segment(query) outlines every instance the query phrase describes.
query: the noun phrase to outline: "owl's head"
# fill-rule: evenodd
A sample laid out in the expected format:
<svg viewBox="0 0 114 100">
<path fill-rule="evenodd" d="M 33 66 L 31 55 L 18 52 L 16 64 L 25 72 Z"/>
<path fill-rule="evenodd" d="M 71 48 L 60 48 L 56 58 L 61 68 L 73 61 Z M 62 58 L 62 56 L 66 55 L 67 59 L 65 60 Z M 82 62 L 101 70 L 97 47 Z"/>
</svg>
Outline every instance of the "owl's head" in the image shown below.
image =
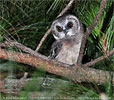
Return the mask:
<svg viewBox="0 0 114 100">
<path fill-rule="evenodd" d="M 53 35 L 56 40 L 62 39 L 68 37 L 78 34 L 80 31 L 81 24 L 77 17 L 73 15 L 66 15 L 62 16 L 58 18 L 52 23 L 51 30 Z"/>
</svg>

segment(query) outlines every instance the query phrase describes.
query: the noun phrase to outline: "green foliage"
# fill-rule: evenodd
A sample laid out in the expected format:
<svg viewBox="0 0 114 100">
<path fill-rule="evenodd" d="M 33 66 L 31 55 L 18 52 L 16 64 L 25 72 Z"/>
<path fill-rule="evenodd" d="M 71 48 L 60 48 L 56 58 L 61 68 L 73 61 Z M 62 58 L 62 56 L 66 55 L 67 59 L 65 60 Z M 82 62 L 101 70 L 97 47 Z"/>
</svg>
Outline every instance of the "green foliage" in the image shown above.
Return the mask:
<svg viewBox="0 0 114 100">
<path fill-rule="evenodd" d="M 0 12 L 2 12 L 0 17 L 1 21 L 0 20 L 1 26 L 1 30 L 2 28 L 3 33 L 7 33 L 8 34 L 14 39 L 14 38 L 25 45 L 31 47 L 29 48 L 35 49 L 43 36 L 49 27 L 50 27 L 51 23 L 60 12 L 65 6 L 68 2 L 69 1 L 59 0 L 55 0 L 54 2 L 51 0 L 32 0 L 34 1 L 28 0 L 12 0 L 8 1 L 6 0 L 1 2 L 1 7 Z M 41 47 L 40 52 L 43 54 L 48 55 L 49 51 L 49 47 L 50 48 L 53 41 L 54 40 L 52 36 L 48 36 L 44 43 L 45 44 Z M 57 12 L 59 13 L 54 13 Z M 59 8 L 61 9 L 58 9 Z"/>
<path fill-rule="evenodd" d="M 33 49 L 35 49 L 43 36 L 50 26 L 52 22 L 68 3 L 71 0 L 1 0 L 0 5 L 0 36 L 0 42 L 4 42 L 3 34 L 6 33 L 13 39 L 14 39 L 27 46 Z M 94 29 L 91 36 L 88 39 L 86 54 L 86 61 L 83 62 L 87 62 L 98 57 L 105 53 L 104 52 L 104 48 L 108 45 L 108 50 L 112 50 L 114 43 L 114 13 L 110 12 L 112 7 L 114 2 L 112 0 L 108 0 L 108 2 L 104 12 L 99 22 L 95 28 Z M 67 96 L 77 98 L 76 100 L 80 100 L 80 96 L 84 100 L 88 98 L 98 98 L 99 95 L 102 91 L 105 92 L 108 97 L 111 97 L 113 88 L 111 88 L 112 86 L 111 81 L 111 77 L 108 84 L 107 82 L 104 88 L 104 85 L 102 90 L 99 85 L 96 84 L 92 86 L 89 82 L 86 87 L 85 84 L 74 84 L 68 85 L 60 83 L 56 83 L 56 87 L 52 88 L 52 92 L 47 91 L 49 92 L 46 94 L 52 93 L 56 93 L 55 97 L 59 95 L 57 94 L 63 94 L 60 96 Z M 96 1 L 90 0 L 75 0 L 75 1 L 72 6 L 67 12 L 67 13 L 71 13 L 75 14 L 85 25 L 87 29 L 92 23 L 96 15 L 99 10 L 100 2 L 102 0 L 94 0 Z M 16 73 L 18 69 L 18 73 L 26 72 L 26 71 L 30 73 L 29 77 L 35 78 L 38 76 L 44 76 L 45 72 L 40 71 L 35 69 L 36 68 L 30 68 L 30 66 L 9 62 L 5 62 L 5 64 L 0 64 L 0 68 L 7 68 L 4 70 L 8 70 L 9 74 Z M 105 70 L 107 69 L 108 70 L 113 71 L 114 67 L 112 66 L 114 66 L 113 61 L 114 57 L 113 55 L 107 60 L 105 60 L 93 66 L 93 67 Z M 51 46 L 54 40 L 54 39 L 51 34 L 46 38 L 44 42 L 42 47 L 41 47 L 39 52 L 47 56 L 49 55 L 50 49 Z M 20 94 L 20 98 L 22 97 L 26 97 L 28 96 L 30 91 L 34 92 L 40 90 L 40 85 L 36 85 L 36 81 L 31 81 L 27 86 Z M 21 52 L 23 51 L 16 49 L 18 48 L 7 48 L 10 50 L 15 50 Z M 107 45 L 105 45 L 103 43 L 103 35 Z M 9 59 L 13 58 L 9 55 Z M 105 88 L 107 90 L 103 91 Z M 99 91 L 96 90 L 98 89 Z"/>
</svg>

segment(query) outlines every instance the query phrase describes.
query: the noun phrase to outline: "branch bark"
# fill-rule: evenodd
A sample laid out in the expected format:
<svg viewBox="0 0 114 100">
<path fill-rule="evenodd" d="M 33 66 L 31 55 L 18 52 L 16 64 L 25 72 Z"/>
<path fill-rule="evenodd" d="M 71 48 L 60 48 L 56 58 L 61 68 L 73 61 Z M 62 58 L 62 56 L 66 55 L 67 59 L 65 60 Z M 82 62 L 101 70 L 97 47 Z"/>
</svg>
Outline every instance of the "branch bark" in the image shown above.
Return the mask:
<svg viewBox="0 0 114 100">
<path fill-rule="evenodd" d="M 82 60 L 85 46 L 87 38 L 88 38 L 94 28 L 97 24 L 103 12 L 106 5 L 107 0 L 102 0 L 100 4 L 100 7 L 99 12 L 98 12 L 96 17 L 91 25 L 85 33 L 84 38 L 83 36 L 81 47 L 79 56 L 78 61 L 78 65 L 81 65 L 82 64 Z"/>
<path fill-rule="evenodd" d="M 6 35 L 8 34 L 4 34 L 4 38 L 5 38 L 7 42 L 4 42 L 9 46 L 14 46 L 18 48 L 27 53 L 28 53 L 33 56 L 38 57 L 44 57 L 42 58 L 47 60 L 49 59 L 45 58 L 46 57 L 36 52 L 30 48 L 25 46 L 22 44 L 14 40 L 12 40 Z M 2 43 L 1 46 L 3 46 Z M 3 44 L 4 44 L 4 43 L 3 42 Z"/>
<path fill-rule="evenodd" d="M 46 57 L 42 55 L 27 47 L 22 44 L 17 42 L 18 41 L 13 41 L 6 35 L 4 35 L 4 38 L 8 41 L 5 41 L 5 43 L 4 42 L 2 46 L 4 46 L 4 44 L 7 44 L 6 46 L 9 45 L 7 46 L 11 45 L 16 47 L 24 51 L 25 52 L 30 54 L 31 55 L 35 56 L 36 57 L 40 57 L 48 61 L 49 59 Z M 114 53 L 114 47 L 111 51 L 107 52 L 107 54 L 97 58 L 92 61 L 89 62 L 85 64 L 82 64 L 83 67 L 88 67 L 93 65 L 102 60 L 106 59 L 107 58 Z"/>
<path fill-rule="evenodd" d="M 35 57 L 28 54 L 23 53 L 13 52 L 2 49 L 0 49 L 0 58 L 7 59 L 21 63 L 22 63 L 34 66 L 37 68 L 48 71 L 48 72 L 58 75 L 66 77 L 76 82 L 85 82 L 83 81 L 90 82 L 94 82 L 102 84 L 103 83 L 108 82 L 108 81 L 110 77 L 110 73 L 114 74 L 113 72 L 104 71 L 91 68 L 84 67 L 84 68 L 76 66 L 69 66 L 65 64 L 63 64 L 53 60 L 48 60 L 47 62 L 47 60 L 40 57 Z M 112 81 L 114 85 L 114 76 L 112 80 Z M 12 56 L 13 55 L 15 56 Z"/>
<path fill-rule="evenodd" d="M 12 41 L 6 34 L 4 37 L 7 41 L 6 40 L 5 44 L 8 44 L 5 46 L 9 45 L 8 46 L 12 45 L 10 46 L 14 46 L 22 50 L 27 53 L 28 53 L 33 56 L 37 57 L 41 57 L 43 59 L 48 60 L 46 61 L 50 60 L 46 57 L 42 55 L 27 47 L 22 44 L 17 42 L 18 41 Z M 97 58 L 92 61 L 89 62 L 85 64 L 82 64 L 83 67 L 88 67 L 93 65 L 102 60 L 106 59 L 107 58 L 114 53 L 114 47 L 111 51 L 107 52 L 107 54 Z M 4 44 L 4 43 L 3 43 L 3 44 Z"/>
</svg>

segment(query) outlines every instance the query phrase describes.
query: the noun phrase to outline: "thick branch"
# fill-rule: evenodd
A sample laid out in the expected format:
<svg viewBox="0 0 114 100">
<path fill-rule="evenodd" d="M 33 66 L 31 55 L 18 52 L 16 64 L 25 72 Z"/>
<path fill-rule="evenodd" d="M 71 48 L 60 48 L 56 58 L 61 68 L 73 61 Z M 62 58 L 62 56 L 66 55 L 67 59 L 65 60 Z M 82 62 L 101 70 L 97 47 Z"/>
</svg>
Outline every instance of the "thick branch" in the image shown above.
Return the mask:
<svg viewBox="0 0 114 100">
<path fill-rule="evenodd" d="M 43 59 L 43 56 L 42 58 L 40 57 L 37 58 L 33 56 L 31 56 L 28 54 L 23 53 L 13 52 L 10 51 L 10 52 L 6 50 L 0 49 L 0 58 L 5 59 L 7 59 L 21 63 L 22 63 L 34 66 L 37 68 L 39 68 L 47 71 L 51 73 L 66 77 L 76 82 L 80 82 L 84 81 L 100 83 L 108 82 L 110 75 L 111 72 L 99 70 L 94 69 L 85 67 L 86 68 L 79 67 L 67 66 L 63 64 L 61 64 L 53 60 L 48 61 Z M 113 85 L 114 83 L 114 78 L 112 79 L 113 81 Z M 114 73 L 113 74 L 114 76 Z"/>
<path fill-rule="evenodd" d="M 13 41 L 6 35 L 4 36 L 5 38 L 8 42 L 5 43 L 8 45 L 10 45 L 14 46 L 24 51 L 25 52 L 30 54 L 31 55 L 36 56 L 34 57 L 39 57 L 48 61 L 49 59 L 46 57 L 42 55 L 27 47 L 22 44 L 17 42 L 18 41 Z M 82 65 L 84 67 L 88 67 L 93 65 L 102 60 L 106 59 L 107 58 L 114 53 L 114 47 L 112 50 L 107 53 L 107 55 L 104 55 L 95 59 L 94 60 Z M 10 44 L 8 44 L 8 43 L 9 43 Z"/>
<path fill-rule="evenodd" d="M 107 0 L 102 0 L 101 2 L 99 11 L 96 17 L 91 25 L 85 33 L 85 34 L 82 40 L 81 48 L 78 61 L 78 65 L 81 65 L 82 63 L 83 54 L 86 42 L 87 39 L 91 33 L 94 28 L 97 24 L 104 10 Z"/>
<path fill-rule="evenodd" d="M 46 38 L 51 31 L 51 29 L 50 27 L 43 37 L 37 47 L 35 51 L 37 52 L 40 48 Z M 62 16 L 71 6 L 74 1 L 75 0 L 70 0 L 70 2 L 68 4 L 61 12 L 57 17 Z"/>
<path fill-rule="evenodd" d="M 12 59 L 13 61 L 17 61 L 18 62 L 27 64 L 32 65 L 36 67 L 41 68 L 51 73 L 52 73 L 64 76 L 64 77 L 68 77 L 73 80 L 76 81 L 85 81 L 89 80 L 90 81 L 88 77 L 88 75 L 91 75 L 93 77 L 97 76 L 96 77 L 97 79 L 97 80 L 95 79 L 91 80 L 93 81 L 94 80 L 98 81 L 98 78 L 100 81 L 98 83 L 100 82 L 101 83 L 105 82 L 100 80 L 102 80 L 101 77 L 99 79 L 99 76 L 97 75 L 101 74 L 99 75 L 101 76 L 104 77 L 105 72 L 98 70 L 86 68 L 76 67 L 77 68 L 72 67 L 68 67 L 69 65 L 59 63 L 52 60 L 51 59 L 49 63 L 49 59 L 46 57 L 39 54 L 33 50 L 23 45 L 22 44 L 15 41 L 13 42 L 10 38 L 6 37 L 4 38 L 13 46 L 15 46 L 24 51 L 32 55 L 34 56 L 32 56 L 25 54 L 13 52 L 9 52 L 7 50 L 6 54 L 4 53 L 3 52 L 6 52 L 2 49 L 1 48 L 2 52 L 1 51 L 0 54 L 1 54 L 5 55 L 2 57 L 1 55 L 0 58 L 8 59 L 7 53 L 9 55 L 13 55 L 10 53 L 13 53 L 14 56 L 15 54 L 14 59 L 16 55 L 17 56 L 16 59 L 17 60 Z M 95 61 L 91 62 L 88 63 L 83 66 L 89 66 L 96 63 L 97 62 L 106 58 L 114 52 L 114 50 L 112 50 L 107 54 L 108 55 L 104 57 L 104 56 L 97 58 Z M 89 74 L 92 72 L 95 72 L 96 74 L 95 75 L 96 76 Z M 109 72 L 106 72 L 106 74 L 109 78 Z M 37 66 L 37 64 L 38 62 L 39 66 Z M 56 66 L 54 65 L 53 64 L 53 63 L 57 65 Z M 87 76 L 85 76 L 86 73 Z M 63 66 L 68 66 L 66 67 Z M 99 74 L 98 74 L 96 73 L 99 73 Z M 82 75 L 83 73 L 84 75 Z M 10 59 L 10 56 L 9 57 Z M 39 58 L 36 58 L 37 57 Z M 74 77 L 75 76 L 77 77 Z"/>
</svg>

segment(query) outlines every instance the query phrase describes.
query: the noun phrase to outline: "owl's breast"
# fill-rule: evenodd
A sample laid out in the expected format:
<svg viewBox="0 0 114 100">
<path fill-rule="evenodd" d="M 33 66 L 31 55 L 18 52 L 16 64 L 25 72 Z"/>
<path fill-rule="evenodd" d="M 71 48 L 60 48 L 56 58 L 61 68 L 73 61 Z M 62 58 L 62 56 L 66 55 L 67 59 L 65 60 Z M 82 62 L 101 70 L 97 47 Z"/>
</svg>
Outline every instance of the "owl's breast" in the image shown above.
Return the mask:
<svg viewBox="0 0 114 100">
<path fill-rule="evenodd" d="M 68 41 L 64 41 L 63 45 L 60 51 L 56 57 L 56 60 L 64 63 L 72 65 L 72 64 L 76 64 L 78 59 L 80 49 L 81 43 L 81 41 L 77 43 L 76 43 L 72 41 L 69 43 Z"/>
</svg>

